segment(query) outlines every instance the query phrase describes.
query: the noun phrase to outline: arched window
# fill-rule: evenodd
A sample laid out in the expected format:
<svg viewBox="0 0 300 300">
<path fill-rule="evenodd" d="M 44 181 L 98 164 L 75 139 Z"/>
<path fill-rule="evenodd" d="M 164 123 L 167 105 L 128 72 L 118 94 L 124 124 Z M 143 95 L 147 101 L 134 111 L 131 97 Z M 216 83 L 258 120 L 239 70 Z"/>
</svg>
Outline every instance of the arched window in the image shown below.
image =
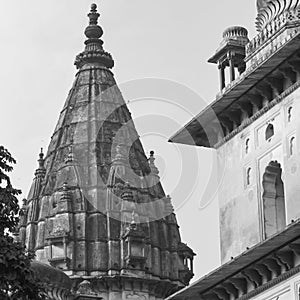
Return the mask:
<svg viewBox="0 0 300 300">
<path fill-rule="evenodd" d="M 264 227 L 265 239 L 275 234 L 279 231 L 285 228 L 286 224 L 286 213 L 285 209 L 284 188 L 284 184 L 281 177 L 282 171 L 280 164 L 276 161 L 271 161 L 267 167 L 263 176 L 263 180 L 262 184 L 263 188 L 263 194 L 262 198 L 263 202 L 263 209 Z"/>
<path fill-rule="evenodd" d="M 295 152 L 295 137 L 291 137 L 290 140 L 289 144 L 289 148 L 290 156 L 292 156 Z"/>
<path fill-rule="evenodd" d="M 265 133 L 265 139 L 268 140 L 274 135 L 274 128 L 273 124 L 270 123 L 267 127 Z"/>
<path fill-rule="evenodd" d="M 248 154 L 250 149 L 250 140 L 251 139 L 247 138 L 245 144 L 245 153 Z"/>
<path fill-rule="evenodd" d="M 246 180 L 247 186 L 249 186 L 251 184 L 252 180 L 252 169 L 250 167 L 247 169 Z"/>
<path fill-rule="evenodd" d="M 287 118 L 288 122 L 291 122 L 292 120 L 293 113 L 292 115 L 293 108 L 291 105 L 288 109 L 287 114 Z"/>
</svg>

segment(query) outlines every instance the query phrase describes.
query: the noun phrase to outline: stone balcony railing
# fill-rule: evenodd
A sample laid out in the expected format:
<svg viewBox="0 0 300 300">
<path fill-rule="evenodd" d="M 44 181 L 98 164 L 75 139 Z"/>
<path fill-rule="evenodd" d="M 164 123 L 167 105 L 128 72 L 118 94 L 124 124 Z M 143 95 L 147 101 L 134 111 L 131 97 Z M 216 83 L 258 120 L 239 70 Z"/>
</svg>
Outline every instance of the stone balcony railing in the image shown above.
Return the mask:
<svg viewBox="0 0 300 300">
<path fill-rule="evenodd" d="M 281 14 L 273 20 L 269 22 L 262 31 L 257 34 L 254 39 L 249 42 L 246 47 L 246 61 L 249 56 L 251 56 L 269 40 L 281 31 L 282 28 L 293 25 L 300 25 L 300 10 L 298 7 L 298 9 L 286 11 Z"/>
</svg>

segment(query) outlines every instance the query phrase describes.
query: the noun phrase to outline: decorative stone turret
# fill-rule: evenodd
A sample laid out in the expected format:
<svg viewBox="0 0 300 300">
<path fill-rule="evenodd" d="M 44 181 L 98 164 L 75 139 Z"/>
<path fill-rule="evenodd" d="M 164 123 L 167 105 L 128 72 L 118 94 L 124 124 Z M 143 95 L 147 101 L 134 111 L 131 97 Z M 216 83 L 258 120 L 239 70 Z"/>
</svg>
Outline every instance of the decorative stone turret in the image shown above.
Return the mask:
<svg viewBox="0 0 300 300">
<path fill-rule="evenodd" d="M 224 31 L 223 35 L 223 39 L 220 46 L 216 52 L 208 61 L 208 62 L 217 64 L 219 69 L 220 75 L 220 90 L 222 91 L 226 85 L 225 70 L 226 66 L 230 68 L 230 82 L 234 81 L 236 77 L 235 72 L 236 67 L 239 73 L 239 74 L 243 73 L 246 67 L 245 58 L 245 48 L 249 41 L 248 36 L 248 32 L 245 28 L 237 26 L 228 28 Z"/>
<path fill-rule="evenodd" d="M 85 31 L 85 50 L 77 56 L 75 63 L 78 70 L 75 81 L 66 101 L 51 139 L 45 159 L 40 155 L 39 166 L 25 206 L 20 232 L 20 240 L 36 253 L 36 260 L 64 271 L 72 281 L 72 291 L 76 300 L 89 299 L 161 299 L 188 284 L 186 275 L 187 268 L 178 226 L 170 198 L 165 195 L 158 174 L 158 170 L 154 164 L 154 153 L 147 159 L 129 111 L 112 74 L 113 60 L 110 54 L 104 51 L 102 37 L 103 31 L 97 22 L 99 16 L 94 3 L 89 14 L 89 24 Z"/>
</svg>

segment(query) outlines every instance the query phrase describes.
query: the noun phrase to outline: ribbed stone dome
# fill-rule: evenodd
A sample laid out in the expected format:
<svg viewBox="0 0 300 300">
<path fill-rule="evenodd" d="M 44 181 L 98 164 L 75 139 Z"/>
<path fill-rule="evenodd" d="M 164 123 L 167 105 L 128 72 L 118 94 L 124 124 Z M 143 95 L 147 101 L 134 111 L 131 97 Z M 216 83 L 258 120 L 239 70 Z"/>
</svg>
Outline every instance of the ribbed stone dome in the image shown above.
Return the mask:
<svg viewBox="0 0 300 300">
<path fill-rule="evenodd" d="M 261 31 L 267 24 L 278 16 L 285 11 L 292 10 L 300 6 L 300 4 L 299 0 L 257 0 L 257 11 L 258 11 L 256 24 L 259 31 Z"/>
</svg>

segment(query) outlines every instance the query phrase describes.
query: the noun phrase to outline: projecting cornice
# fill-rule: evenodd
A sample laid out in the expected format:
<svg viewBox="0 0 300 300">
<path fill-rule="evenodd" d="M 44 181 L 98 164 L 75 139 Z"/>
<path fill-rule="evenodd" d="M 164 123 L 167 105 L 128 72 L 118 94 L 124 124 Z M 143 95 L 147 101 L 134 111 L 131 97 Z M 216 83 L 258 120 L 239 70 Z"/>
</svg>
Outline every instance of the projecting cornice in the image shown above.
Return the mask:
<svg viewBox="0 0 300 300">
<path fill-rule="evenodd" d="M 188 287 L 170 296 L 165 300 L 196 299 L 208 300 L 213 299 L 219 300 L 226 299 L 233 299 L 246 300 L 251 299 L 256 296 L 300 272 L 299 258 L 300 256 L 300 244 L 299 227 L 300 225 L 299 220 L 291 224 L 285 229 L 277 234 L 249 249 L 239 256 L 231 259 L 231 261 L 223 265 L 209 274 L 192 284 Z"/>
<path fill-rule="evenodd" d="M 274 20 L 274 27 L 267 36 L 264 32 L 259 33 L 257 37 L 246 46 L 246 58 L 247 66 L 245 71 L 237 78 L 223 88 L 214 101 L 169 139 L 172 142 L 208 147 L 212 147 L 217 148 L 225 142 L 233 137 L 267 111 L 280 99 L 292 90 L 300 75 L 300 54 L 299 50 L 300 32 L 300 17 L 293 12 L 289 18 L 279 19 Z"/>
</svg>

